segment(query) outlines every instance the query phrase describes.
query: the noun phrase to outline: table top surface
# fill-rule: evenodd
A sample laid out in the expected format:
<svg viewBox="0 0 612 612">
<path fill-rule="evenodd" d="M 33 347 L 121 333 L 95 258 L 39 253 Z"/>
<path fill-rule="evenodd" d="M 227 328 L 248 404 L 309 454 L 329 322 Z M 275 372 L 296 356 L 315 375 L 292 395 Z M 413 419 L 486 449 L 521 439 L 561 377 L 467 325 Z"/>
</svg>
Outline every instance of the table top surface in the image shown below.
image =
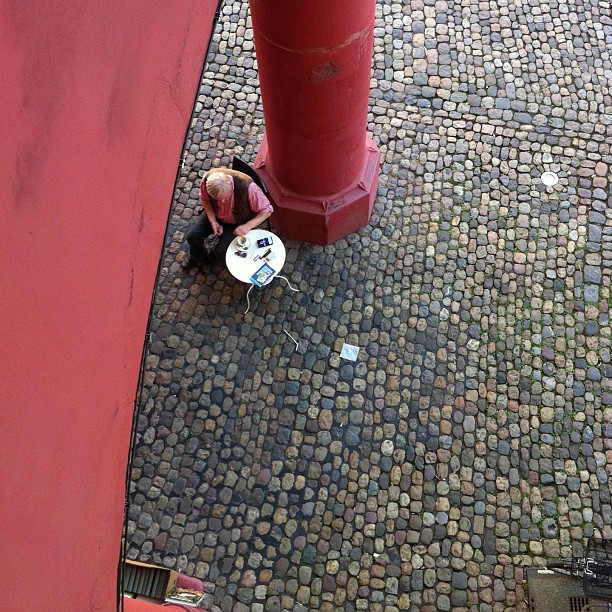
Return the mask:
<svg viewBox="0 0 612 612">
<path fill-rule="evenodd" d="M 263 284 L 269 283 L 281 270 L 284 265 L 286 257 L 286 251 L 281 239 L 271 232 L 261 229 L 253 229 L 247 235 L 251 243 L 249 248 L 246 252 L 246 257 L 241 257 L 236 254 L 239 250 L 237 246 L 237 236 L 231 243 L 226 254 L 226 264 L 229 271 L 233 276 L 242 282 L 254 284 L 251 278 L 264 264 L 268 264 L 273 271 Z M 272 245 L 265 247 L 258 247 L 257 241 L 266 238 L 272 239 Z M 260 257 L 270 249 L 270 255 L 264 259 Z"/>
</svg>

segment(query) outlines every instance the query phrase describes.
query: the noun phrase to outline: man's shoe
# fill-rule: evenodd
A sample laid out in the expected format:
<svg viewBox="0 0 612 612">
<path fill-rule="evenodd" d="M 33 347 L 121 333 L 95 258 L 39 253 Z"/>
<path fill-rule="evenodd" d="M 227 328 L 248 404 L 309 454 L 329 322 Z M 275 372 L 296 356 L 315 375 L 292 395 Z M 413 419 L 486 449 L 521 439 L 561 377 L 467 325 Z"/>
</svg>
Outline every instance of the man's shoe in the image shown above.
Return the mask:
<svg viewBox="0 0 612 612">
<path fill-rule="evenodd" d="M 185 270 L 189 270 L 194 267 L 198 265 L 199 265 L 200 262 L 195 259 L 190 255 L 186 258 L 186 259 L 181 262 L 181 268 Z"/>
</svg>

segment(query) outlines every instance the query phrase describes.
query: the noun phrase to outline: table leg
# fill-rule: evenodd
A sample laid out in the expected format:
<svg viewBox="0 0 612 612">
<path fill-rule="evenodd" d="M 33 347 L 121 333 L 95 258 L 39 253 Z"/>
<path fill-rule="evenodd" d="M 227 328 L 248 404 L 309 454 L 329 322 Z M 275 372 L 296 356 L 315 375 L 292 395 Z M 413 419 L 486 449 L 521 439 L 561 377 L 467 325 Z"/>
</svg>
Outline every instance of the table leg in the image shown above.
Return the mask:
<svg viewBox="0 0 612 612">
<path fill-rule="evenodd" d="M 289 281 L 285 276 L 280 275 L 276 275 L 276 278 L 280 278 L 284 279 L 287 283 L 287 284 L 292 291 L 297 292 L 300 290 L 298 289 L 293 287 Z"/>
</svg>

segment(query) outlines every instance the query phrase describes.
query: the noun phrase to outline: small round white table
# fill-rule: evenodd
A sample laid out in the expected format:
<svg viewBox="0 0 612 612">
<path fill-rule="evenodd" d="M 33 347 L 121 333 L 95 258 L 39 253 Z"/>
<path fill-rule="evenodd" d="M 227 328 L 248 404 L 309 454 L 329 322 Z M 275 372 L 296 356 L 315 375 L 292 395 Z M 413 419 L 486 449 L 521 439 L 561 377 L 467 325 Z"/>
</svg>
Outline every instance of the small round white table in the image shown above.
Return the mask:
<svg viewBox="0 0 612 612">
<path fill-rule="evenodd" d="M 264 281 L 261 286 L 266 286 L 277 276 L 284 279 L 293 292 L 298 290 L 292 287 L 287 278 L 279 274 L 285 262 L 286 256 L 286 251 L 281 239 L 271 232 L 261 229 L 253 229 L 247 235 L 251 243 L 245 258 L 237 255 L 240 251 L 237 246 L 237 237 L 232 241 L 226 253 L 226 264 L 229 271 L 234 277 L 240 281 L 251 285 L 247 293 L 247 307 L 245 314 L 250 310 L 250 294 L 255 284 L 251 277 L 266 263 L 272 270 Z M 265 247 L 258 247 L 257 241 L 265 238 L 271 239 L 272 243 Z M 268 257 L 262 257 L 269 251 Z"/>
</svg>

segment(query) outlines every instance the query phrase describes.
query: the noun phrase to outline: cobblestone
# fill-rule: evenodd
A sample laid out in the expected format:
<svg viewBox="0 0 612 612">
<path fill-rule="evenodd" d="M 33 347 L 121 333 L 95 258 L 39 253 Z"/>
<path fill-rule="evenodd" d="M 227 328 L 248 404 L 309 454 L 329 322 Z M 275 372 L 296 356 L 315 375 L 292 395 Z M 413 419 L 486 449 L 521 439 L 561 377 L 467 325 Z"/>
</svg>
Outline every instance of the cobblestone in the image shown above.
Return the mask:
<svg viewBox="0 0 612 612">
<path fill-rule="evenodd" d="M 130 557 L 192 574 L 206 581 L 210 611 L 330 610 L 526 610 L 521 567 L 544 564 L 546 558 L 580 553 L 588 535 L 611 537 L 612 414 L 610 292 L 612 261 L 612 94 L 612 28 L 607 1 L 577 3 L 431 0 L 382 0 L 377 4 L 368 130 L 381 149 L 380 187 L 370 225 L 326 248 L 289 241 L 285 273 L 301 292 L 293 295 L 276 285 L 254 295 L 253 311 L 244 316 L 245 288 L 220 266 L 187 275 L 180 270 L 186 232 L 193 219 L 201 176 L 210 166 L 229 165 L 234 154 L 253 161 L 264 129 L 247 2 L 225 3 L 213 40 L 179 175 L 156 294 L 143 380 L 129 512 Z M 356 363 L 339 358 L 344 341 L 361 347 Z M 544 171 L 556 172 L 560 182 L 548 188 L 539 179 Z M 284 329 L 300 340 L 297 351 Z"/>
</svg>

